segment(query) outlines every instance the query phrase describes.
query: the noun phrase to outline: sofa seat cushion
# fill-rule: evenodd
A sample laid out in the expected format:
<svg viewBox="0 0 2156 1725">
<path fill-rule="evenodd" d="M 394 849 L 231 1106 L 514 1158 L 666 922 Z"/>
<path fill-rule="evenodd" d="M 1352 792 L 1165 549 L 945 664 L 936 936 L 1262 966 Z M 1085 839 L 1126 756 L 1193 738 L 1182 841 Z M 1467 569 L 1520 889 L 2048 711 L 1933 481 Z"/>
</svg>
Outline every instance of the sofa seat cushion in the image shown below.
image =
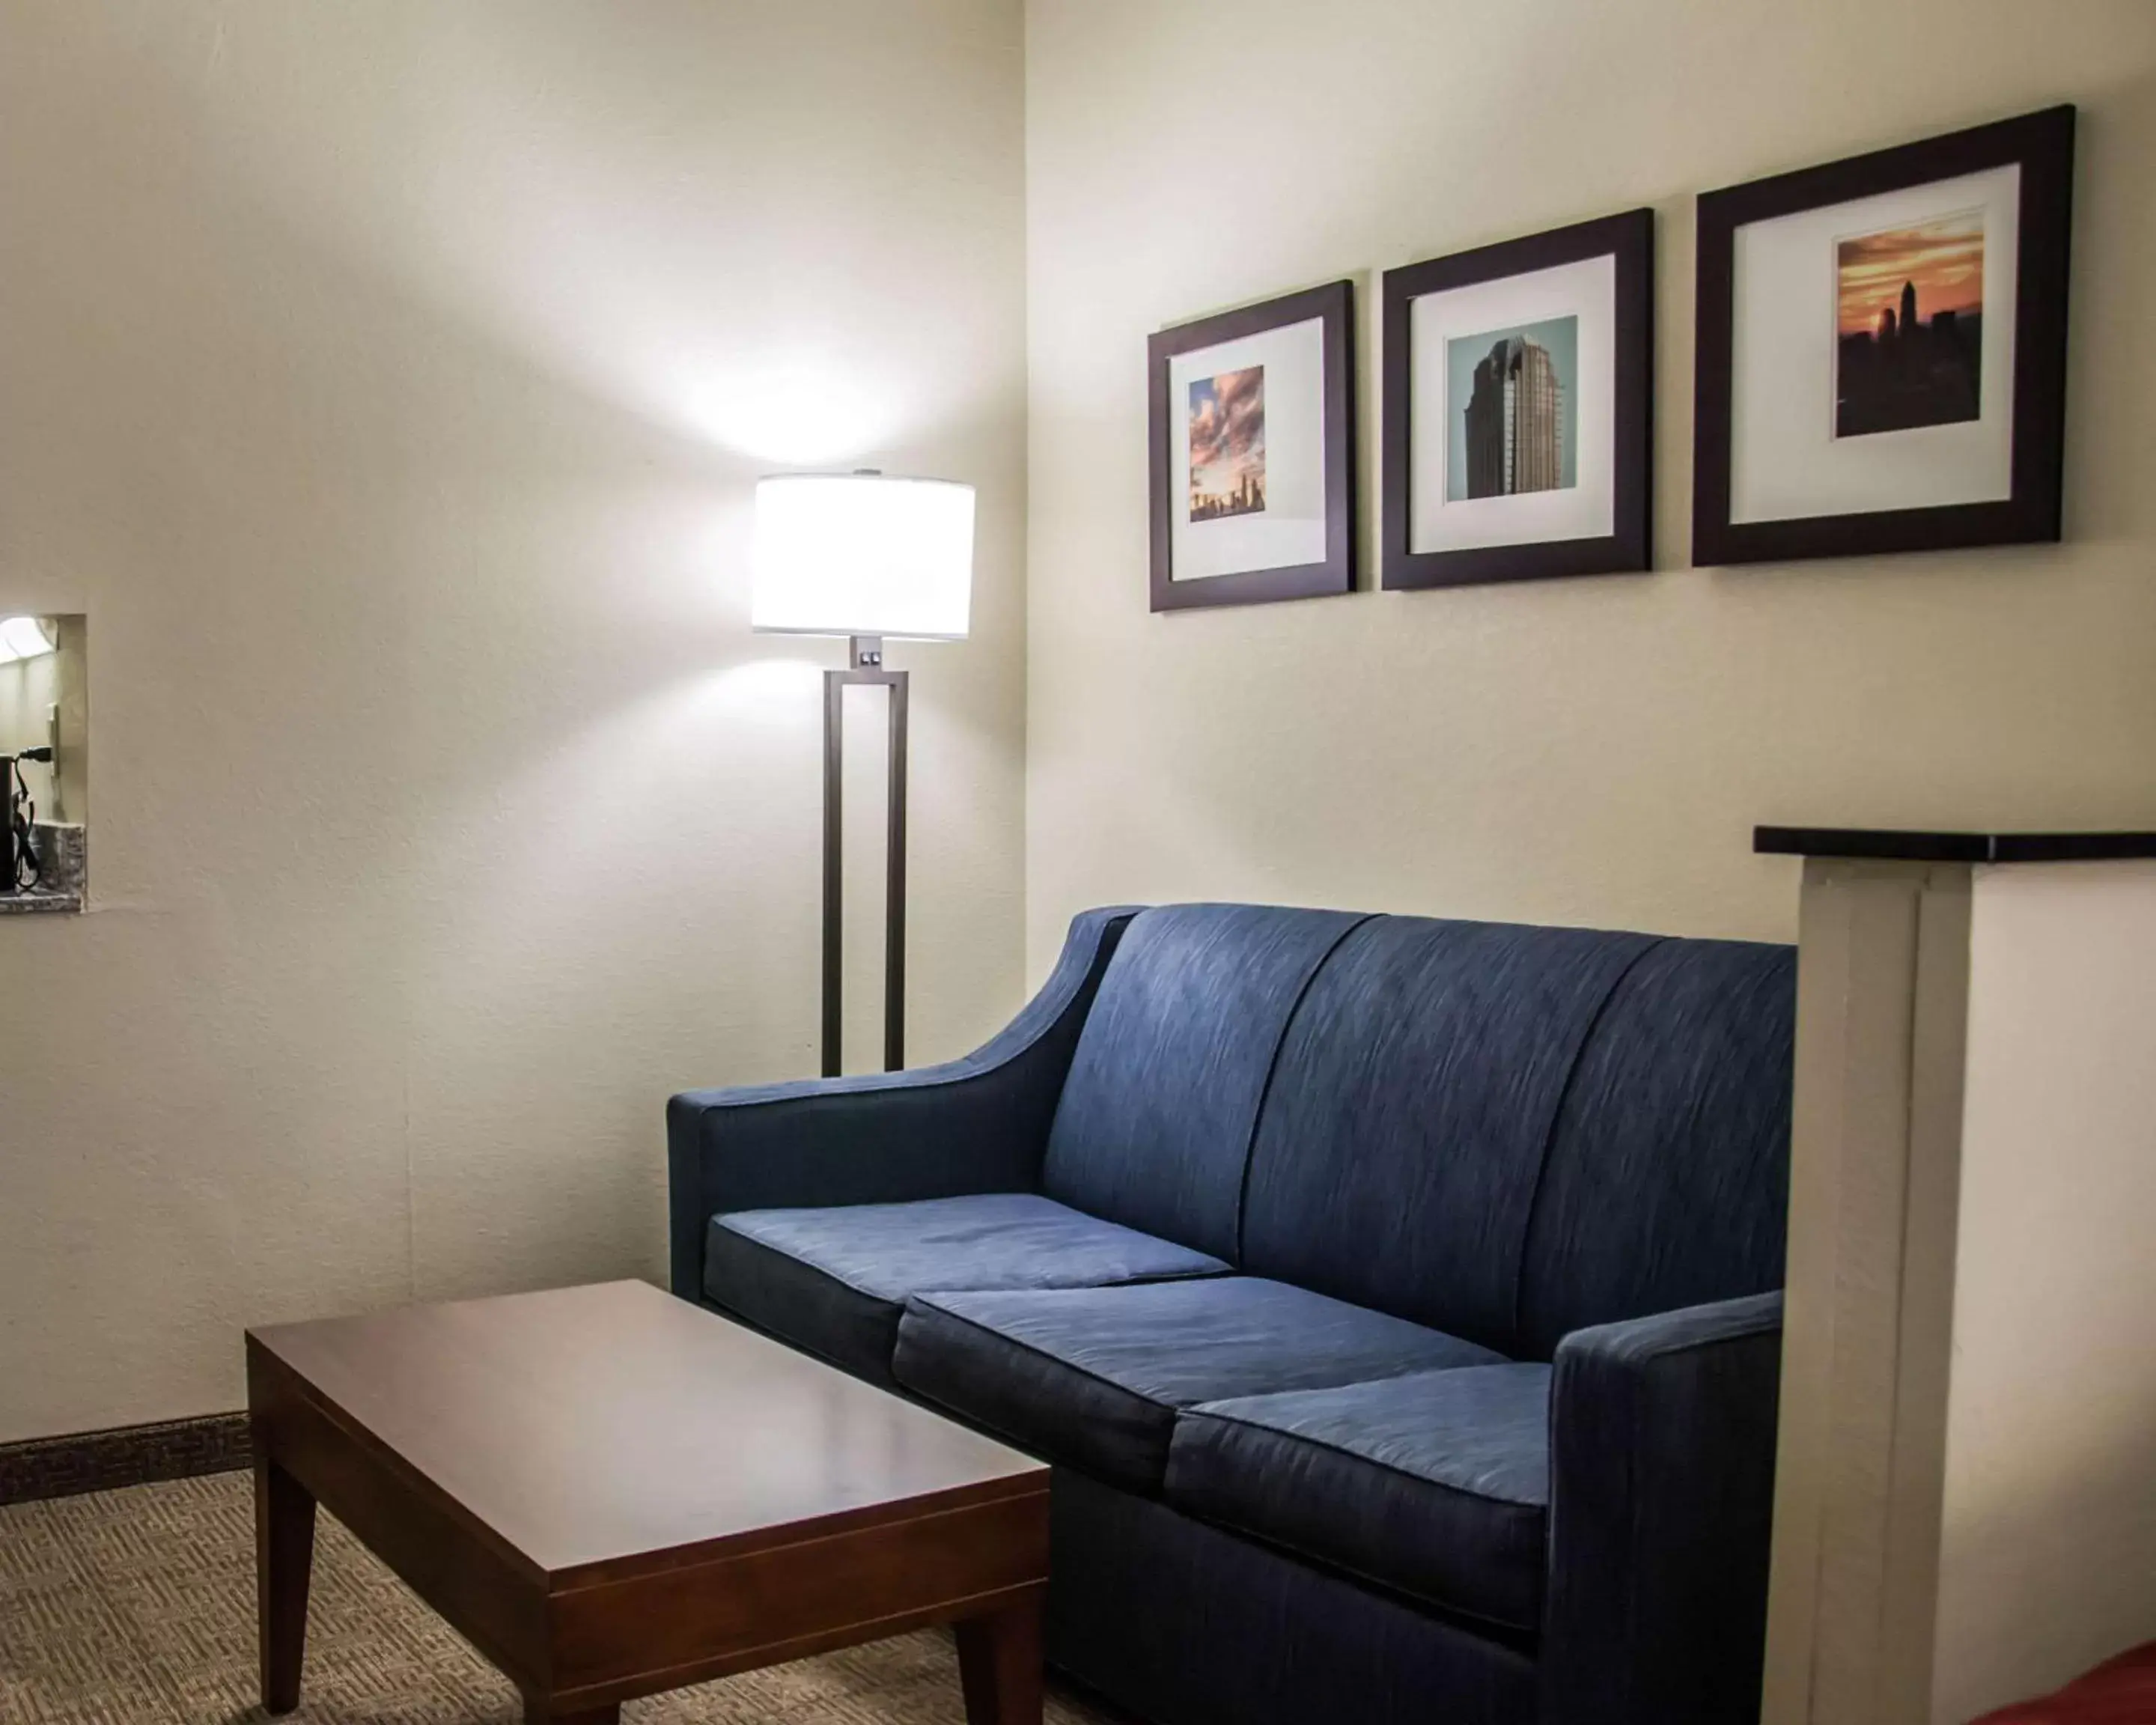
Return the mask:
<svg viewBox="0 0 2156 1725">
<path fill-rule="evenodd" d="M 908 1296 L 925 1290 L 1029 1289 L 1095 1286 L 1174 1277 L 1222 1275 L 1229 1268 L 1214 1257 L 1091 1216 L 1039 1195 L 1010 1193 L 847 1207 L 757 1210 L 715 1216 L 707 1231 L 704 1292 L 713 1303 L 767 1332 L 877 1383 L 887 1385 L 900 1315 Z"/>
<path fill-rule="evenodd" d="M 901 1385 L 1040 1455 L 1138 1491 L 1161 1489 L 1177 1410 L 1225 1398 L 1332 1385 L 1412 1372 L 1497 1363 L 1498 1355 L 1444 1333 L 1276 1281 L 1230 1277 L 1100 1289 L 1007 1292 L 940 1292 L 914 1296 L 901 1322 L 893 1370 Z"/>
<path fill-rule="evenodd" d="M 1334 1388 L 1214 1401 L 1187 1410 L 1175 1422 L 1164 1491 L 1170 1505 L 1458 1613 L 1529 1632 L 1539 1628 L 1549 1486 L 1548 1411 L 1551 1368 L 1539 1363 L 1509 1363 L 1418 1373 Z"/>
</svg>

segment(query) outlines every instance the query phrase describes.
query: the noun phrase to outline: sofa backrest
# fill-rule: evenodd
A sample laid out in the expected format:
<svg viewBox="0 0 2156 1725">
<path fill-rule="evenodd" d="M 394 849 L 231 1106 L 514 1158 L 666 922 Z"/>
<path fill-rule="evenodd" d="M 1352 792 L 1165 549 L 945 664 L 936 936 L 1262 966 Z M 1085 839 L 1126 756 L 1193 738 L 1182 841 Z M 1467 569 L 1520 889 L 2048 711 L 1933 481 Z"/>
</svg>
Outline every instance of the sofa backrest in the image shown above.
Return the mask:
<svg viewBox="0 0 2156 1725">
<path fill-rule="evenodd" d="M 1571 1329 L 1782 1285 L 1794 998 L 1794 952 L 1783 947 L 1604 932 L 1243 906 L 1183 906 L 1147 911 L 1131 925 L 1083 1032 L 1048 1150 L 1046 1189 L 1074 1205 L 1227 1258 L 1242 1268 L 1430 1324 L 1518 1358 L 1547 1358 Z"/>
<path fill-rule="evenodd" d="M 1640 935 L 1384 916 L 1355 929 L 1313 983 L 1283 1043 L 1271 1095 L 1254 1144 L 1241 1245 L 1245 1269 L 1414 1319 L 1511 1353 L 1522 1253 L 1543 1155 L 1571 1075 L 1605 999 L 1653 940 Z"/>
<path fill-rule="evenodd" d="M 1147 910 L 1132 921 L 1107 968 L 1081 1036 L 1049 1137 L 1042 1184 L 1048 1195 L 1095 1214 L 1228 1259 L 1235 1252 L 1243 1182 L 1253 1131 L 1282 1034 L 1301 996 L 1337 941 L 1364 918 L 1351 913 L 1231 905 L 1178 905 Z"/>
<path fill-rule="evenodd" d="M 1784 1279 L 1796 967 L 1794 948 L 1744 942 L 1670 939 L 1657 942 L 1620 979 L 1582 1052 L 1548 1147 L 1524 1245 L 1517 1352 L 1548 1358 L 1564 1334 L 1577 1327 L 1779 1288 Z"/>
</svg>

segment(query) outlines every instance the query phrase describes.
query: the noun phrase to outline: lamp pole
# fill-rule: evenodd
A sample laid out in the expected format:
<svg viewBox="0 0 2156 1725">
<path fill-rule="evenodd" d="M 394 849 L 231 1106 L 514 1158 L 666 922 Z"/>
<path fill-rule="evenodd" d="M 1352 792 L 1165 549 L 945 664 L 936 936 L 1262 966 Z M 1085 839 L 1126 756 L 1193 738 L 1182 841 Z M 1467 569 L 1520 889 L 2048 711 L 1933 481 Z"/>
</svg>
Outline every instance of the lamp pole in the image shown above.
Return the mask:
<svg viewBox="0 0 2156 1725">
<path fill-rule="evenodd" d="M 839 1076 L 843 1054 L 843 696 L 846 686 L 881 686 L 890 691 L 886 830 L 884 1062 L 886 1071 L 904 1066 L 908 672 L 886 668 L 880 636 L 850 637 L 848 669 L 824 672 L 822 1031 L 824 1076 Z"/>
</svg>

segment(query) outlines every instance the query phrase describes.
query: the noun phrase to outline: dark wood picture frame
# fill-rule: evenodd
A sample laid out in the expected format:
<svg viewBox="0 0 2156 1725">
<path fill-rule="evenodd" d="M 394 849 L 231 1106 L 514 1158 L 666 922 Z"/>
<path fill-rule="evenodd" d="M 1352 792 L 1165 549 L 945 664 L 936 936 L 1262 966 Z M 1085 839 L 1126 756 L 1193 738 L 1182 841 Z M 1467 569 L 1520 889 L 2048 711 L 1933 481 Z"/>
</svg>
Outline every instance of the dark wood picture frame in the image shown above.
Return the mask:
<svg viewBox="0 0 2156 1725">
<path fill-rule="evenodd" d="M 1383 278 L 1382 585 L 1385 589 L 1412 589 L 1650 570 L 1652 565 L 1651 517 L 1654 212 L 1640 208 L 1387 271 Z M 1543 270 L 1607 254 L 1614 258 L 1613 531 L 1608 535 L 1425 552 L 1410 550 L 1413 498 L 1411 310 L 1414 300 L 1430 294 Z"/>
<path fill-rule="evenodd" d="M 2070 105 L 1706 193 L 1698 198 L 1693 564 L 1705 566 L 2050 541 L 2061 538 L 2072 166 L 2076 110 Z M 2020 166 L 2010 496 L 2005 500 L 1741 522 L 1731 521 L 1736 230 L 1762 221 L 2011 165 Z"/>
<path fill-rule="evenodd" d="M 1153 612 L 1284 600 L 1353 592 L 1356 583 L 1356 418 L 1353 283 L 1343 280 L 1158 331 L 1148 338 L 1150 444 L 1151 608 Z M 1170 362 L 1177 356 L 1315 320 L 1322 322 L 1325 557 L 1319 562 L 1178 580 L 1173 578 L 1173 515 L 1178 500 L 1171 495 L 1173 439 L 1186 429 L 1170 401 Z"/>
</svg>

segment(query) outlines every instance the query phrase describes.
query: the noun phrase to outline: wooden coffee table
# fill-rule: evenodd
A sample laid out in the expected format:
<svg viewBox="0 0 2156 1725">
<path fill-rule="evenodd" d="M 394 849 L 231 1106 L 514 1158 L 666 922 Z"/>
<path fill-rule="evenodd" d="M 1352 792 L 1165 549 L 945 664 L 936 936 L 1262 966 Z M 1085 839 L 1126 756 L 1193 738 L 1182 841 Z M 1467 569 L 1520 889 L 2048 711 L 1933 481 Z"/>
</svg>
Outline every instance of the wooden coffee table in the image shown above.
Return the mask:
<svg viewBox="0 0 2156 1725">
<path fill-rule="evenodd" d="M 955 1623 L 968 1718 L 974 1725 L 1039 1725 L 1042 1707 L 1041 1610 L 1048 1563 L 1048 1470 L 1032 1460 L 642 1283 L 624 1282 L 256 1329 L 246 1337 L 255 1479 L 262 1698 L 272 1714 L 298 1704 L 316 1504 L 324 1505 L 518 1686 L 529 1722 L 613 1722 L 623 1700 L 937 1623 Z"/>
</svg>

